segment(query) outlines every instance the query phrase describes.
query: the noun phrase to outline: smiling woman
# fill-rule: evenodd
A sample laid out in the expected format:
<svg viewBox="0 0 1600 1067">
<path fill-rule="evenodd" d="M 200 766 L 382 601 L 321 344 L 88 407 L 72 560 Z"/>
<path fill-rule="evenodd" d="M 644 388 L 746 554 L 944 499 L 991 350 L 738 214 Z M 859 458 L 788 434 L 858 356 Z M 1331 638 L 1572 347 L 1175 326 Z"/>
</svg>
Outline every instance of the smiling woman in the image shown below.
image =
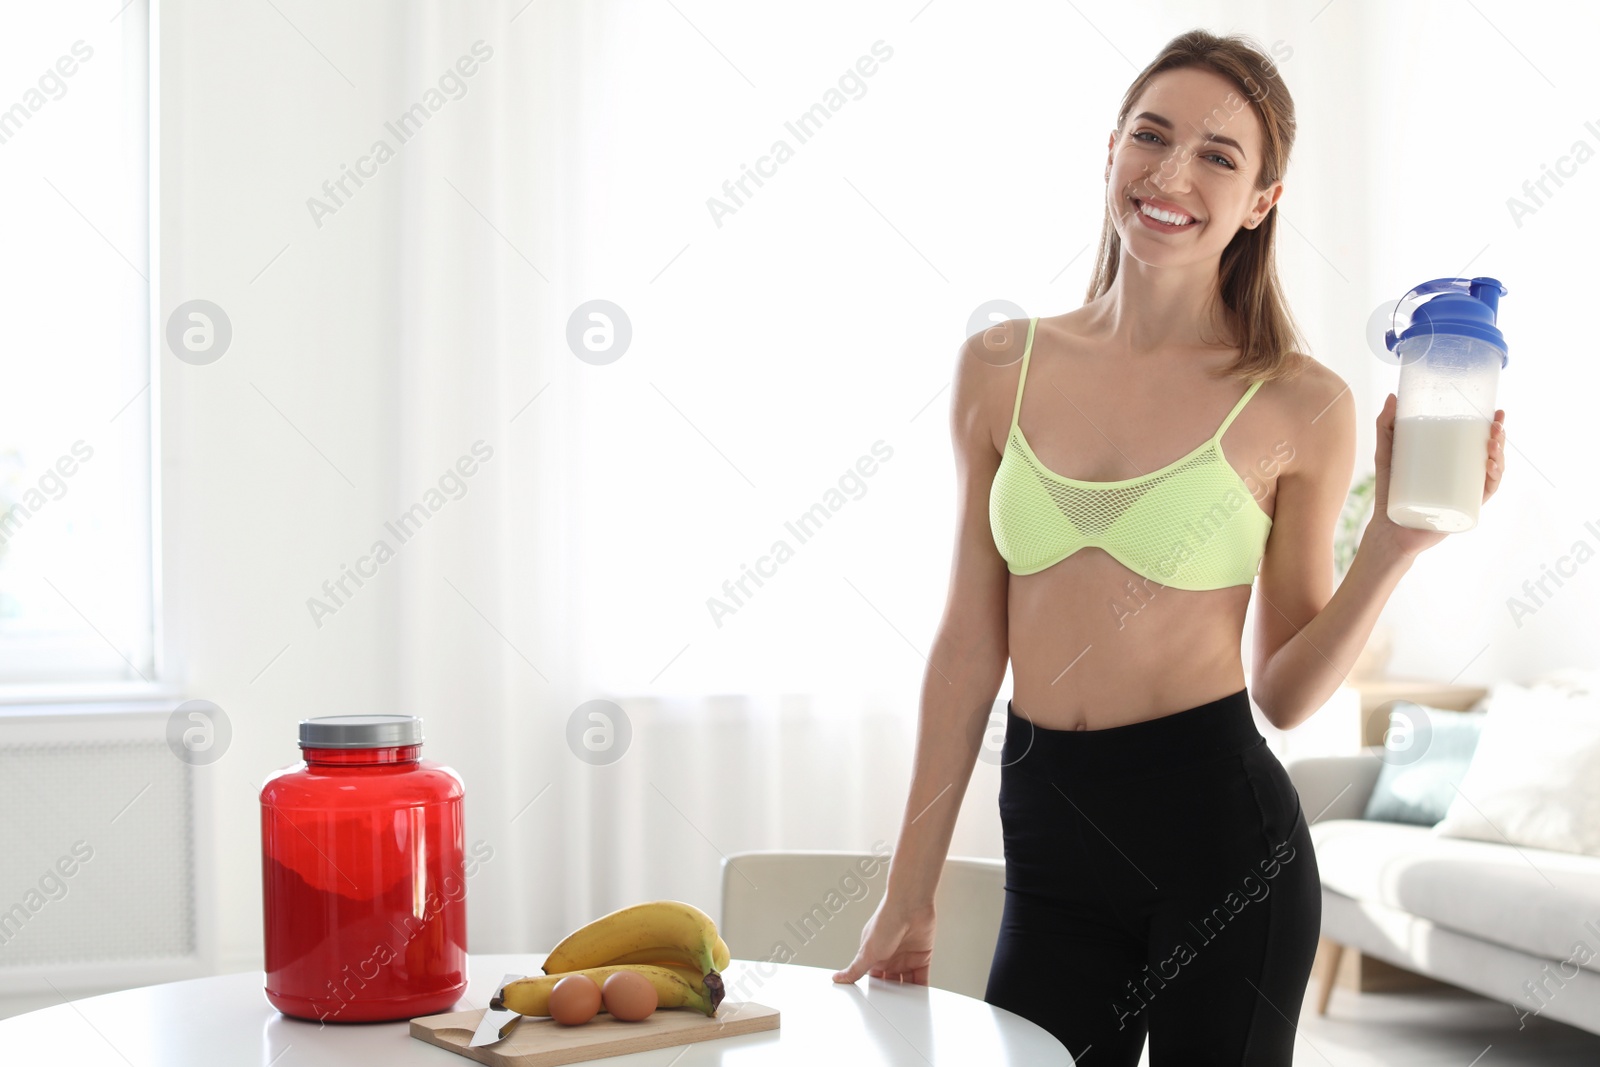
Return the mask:
<svg viewBox="0 0 1600 1067">
<path fill-rule="evenodd" d="M 1273 268 L 1275 211 L 1295 131 L 1294 105 L 1272 62 L 1246 41 L 1195 31 L 1177 38 L 1127 89 L 1107 146 L 1104 234 L 1084 307 L 1051 330 L 1035 319 L 1023 351 L 1011 429 L 990 496 L 991 529 L 1010 569 L 1008 636 L 1016 697 L 1009 703 L 1000 800 L 1009 890 L 985 999 L 1044 1024 L 1076 1054 L 1090 1047 L 1108 1063 L 1135 1064 L 1148 1032 L 1156 1062 L 1288 1063 L 1320 925 L 1320 879 L 1298 796 L 1254 724 L 1240 653 L 1245 608 L 1269 544 L 1295 538 L 1296 508 L 1279 489 L 1300 468 L 1341 461 L 1350 444 L 1337 434 L 1309 441 L 1285 415 L 1309 392 L 1333 397 L 1329 376 L 1308 374 Z M 1097 394 L 1126 415 L 1111 425 L 1152 427 L 1096 465 L 1082 460 L 1104 452 L 1089 435 L 1061 432 L 1079 420 L 1036 387 L 1031 448 L 1020 427 L 1030 354 L 1038 376 L 1066 378 L 1081 412 Z M 1148 624 L 1135 633 L 1052 605 L 1082 602 L 1130 569 L 1151 599 Z M 1235 907 L 1237 879 L 1254 868 L 1298 854 L 1258 908 Z M 1069 461 L 1105 472 L 1091 482 L 1054 475 Z M 1240 471 L 1265 471 L 1259 456 L 1292 455 L 1252 487 Z M 1160 464 L 1213 426 L 1211 437 L 1175 462 Z M 1077 677 L 1060 685 L 1068 652 Z M 1031 566 L 1028 547 L 1051 545 Z M 1346 408 L 1323 424 L 1342 427 Z"/>
<path fill-rule="evenodd" d="M 1152 1067 L 1206 1063 L 1288 1065 L 1321 923 L 1321 878 L 1299 794 L 1254 720 L 1288 731 L 1325 704 L 1350 672 L 1385 603 L 1425 542 L 1385 516 L 1395 405 L 1378 416 L 1376 508 L 1349 571 L 1333 589 L 1333 535 L 1353 472 L 1355 416 L 1351 391 L 1339 376 L 1304 354 L 1275 271 L 1276 209 L 1296 132 L 1295 105 L 1272 60 L 1246 38 L 1195 30 L 1174 38 L 1125 90 L 1107 146 L 1103 234 L 1083 307 L 1059 315 L 1010 321 L 969 338 L 960 357 L 951 416 L 962 505 L 948 607 L 930 658 L 913 780 L 884 898 L 841 982 L 869 974 L 927 981 L 936 924 L 932 903 L 955 809 L 934 802 L 968 778 L 988 724 L 988 708 L 1010 665 L 1014 692 L 1006 707 L 999 805 L 1005 860 L 1005 903 L 984 999 L 1041 1024 L 1088 1063 L 1133 1067 L 1149 1037 Z M 1124 588 L 1140 595 L 1140 626 L 1093 607 Z M 1258 580 L 1261 588 L 1248 689 L 1241 647 L 1247 608 Z M 1500 429 L 1488 444 L 1484 500 L 1499 486 Z M 1258 872 L 1273 879 L 1270 895 L 1242 897 L 1238 887 Z"/>
<path fill-rule="evenodd" d="M 1247 39 L 1193 31 L 1174 39 L 1125 91 L 1107 147 L 1103 239 L 1082 309 L 1015 322 L 967 341 L 952 403 L 964 502 L 947 621 L 929 663 L 950 695 L 925 699 L 917 769 L 884 900 L 842 982 L 866 973 L 924 978 L 932 947 L 931 897 L 945 828 L 924 812 L 953 779 L 965 782 L 991 697 L 1010 663 L 1014 698 L 1007 703 L 999 801 L 1006 865 L 1006 900 L 984 999 L 1045 1026 L 1076 1056 L 1133 1067 L 1149 1035 L 1153 1065 L 1200 1063 L 1289 1064 L 1321 919 L 1319 874 L 1298 795 L 1256 726 L 1240 653 L 1245 614 L 1256 579 L 1285 612 L 1327 602 L 1333 519 L 1348 483 L 1354 409 L 1340 379 L 1305 356 L 1274 272 L 1275 209 L 1295 132 L 1294 104 L 1271 59 Z M 1098 605 L 1130 588 L 1141 605 L 1139 627 Z M 1240 907 L 1241 878 L 1273 870 L 1273 892 Z M 1304 683 L 1282 701 L 1322 702 Z M 1274 722 L 1289 716 L 1267 697 L 1262 706 Z M 1270 633 L 1256 652 L 1289 640 Z"/>
</svg>

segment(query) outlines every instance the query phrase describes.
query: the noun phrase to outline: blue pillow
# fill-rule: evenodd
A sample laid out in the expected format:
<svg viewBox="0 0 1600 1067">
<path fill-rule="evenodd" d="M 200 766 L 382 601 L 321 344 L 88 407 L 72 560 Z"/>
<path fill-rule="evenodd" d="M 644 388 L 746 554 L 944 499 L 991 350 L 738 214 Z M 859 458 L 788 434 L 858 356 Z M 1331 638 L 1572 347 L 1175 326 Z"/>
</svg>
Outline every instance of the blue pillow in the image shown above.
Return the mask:
<svg viewBox="0 0 1600 1067">
<path fill-rule="evenodd" d="M 1403 763 L 1392 757 L 1384 761 L 1362 817 L 1367 819 L 1433 826 L 1444 817 L 1474 753 L 1487 711 L 1460 712 L 1432 708 L 1407 701 L 1397 701 L 1390 713 L 1390 728 L 1405 731 L 1415 736 L 1427 731 L 1426 747 L 1418 759 Z"/>
</svg>

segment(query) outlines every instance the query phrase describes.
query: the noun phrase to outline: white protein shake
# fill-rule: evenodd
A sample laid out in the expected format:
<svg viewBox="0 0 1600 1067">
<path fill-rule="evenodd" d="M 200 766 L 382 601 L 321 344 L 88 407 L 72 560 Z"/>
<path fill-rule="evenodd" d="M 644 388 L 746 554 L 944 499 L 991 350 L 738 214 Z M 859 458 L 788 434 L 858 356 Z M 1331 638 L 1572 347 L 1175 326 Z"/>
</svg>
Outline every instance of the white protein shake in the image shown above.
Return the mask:
<svg viewBox="0 0 1600 1067">
<path fill-rule="evenodd" d="M 1460 417 L 1412 416 L 1395 421 L 1387 511 L 1389 519 L 1402 526 L 1458 533 L 1476 526 L 1483 497 L 1491 422 L 1476 416 Z"/>
</svg>

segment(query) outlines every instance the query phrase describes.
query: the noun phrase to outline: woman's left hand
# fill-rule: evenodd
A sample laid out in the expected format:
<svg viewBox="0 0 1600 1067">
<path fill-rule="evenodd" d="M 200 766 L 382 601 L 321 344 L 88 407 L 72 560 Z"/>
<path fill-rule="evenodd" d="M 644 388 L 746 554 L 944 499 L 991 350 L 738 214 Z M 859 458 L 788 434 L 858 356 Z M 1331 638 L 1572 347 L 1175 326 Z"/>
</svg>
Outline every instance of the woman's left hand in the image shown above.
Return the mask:
<svg viewBox="0 0 1600 1067">
<path fill-rule="evenodd" d="M 1397 397 L 1390 393 L 1378 417 L 1375 459 L 1374 512 L 1363 537 L 1375 536 L 1396 553 L 1412 557 L 1450 536 L 1447 532 L 1410 528 L 1395 523 L 1387 516 L 1387 505 Z M 1487 447 L 1487 458 L 1483 502 L 1487 502 L 1499 488 L 1504 470 L 1504 409 L 1498 409 L 1491 424 Z"/>
</svg>

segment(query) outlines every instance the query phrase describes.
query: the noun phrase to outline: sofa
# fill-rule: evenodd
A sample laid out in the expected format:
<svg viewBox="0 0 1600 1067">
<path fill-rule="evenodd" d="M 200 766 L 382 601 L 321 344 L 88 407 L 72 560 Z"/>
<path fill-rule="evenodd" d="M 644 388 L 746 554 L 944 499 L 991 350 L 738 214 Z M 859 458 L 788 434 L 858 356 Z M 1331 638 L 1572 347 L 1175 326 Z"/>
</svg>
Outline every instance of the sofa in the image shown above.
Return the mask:
<svg viewBox="0 0 1600 1067">
<path fill-rule="evenodd" d="M 1317 977 L 1319 1013 L 1326 1013 L 1341 952 L 1345 947 L 1503 1003 L 1521 1021 L 1530 1015 L 1547 1017 L 1600 1034 L 1600 857 L 1436 835 L 1426 826 L 1362 818 L 1382 766 L 1381 746 L 1367 746 L 1359 754 L 1295 760 L 1287 768 L 1308 818 L 1322 884 L 1322 935 L 1336 948 Z"/>
</svg>

